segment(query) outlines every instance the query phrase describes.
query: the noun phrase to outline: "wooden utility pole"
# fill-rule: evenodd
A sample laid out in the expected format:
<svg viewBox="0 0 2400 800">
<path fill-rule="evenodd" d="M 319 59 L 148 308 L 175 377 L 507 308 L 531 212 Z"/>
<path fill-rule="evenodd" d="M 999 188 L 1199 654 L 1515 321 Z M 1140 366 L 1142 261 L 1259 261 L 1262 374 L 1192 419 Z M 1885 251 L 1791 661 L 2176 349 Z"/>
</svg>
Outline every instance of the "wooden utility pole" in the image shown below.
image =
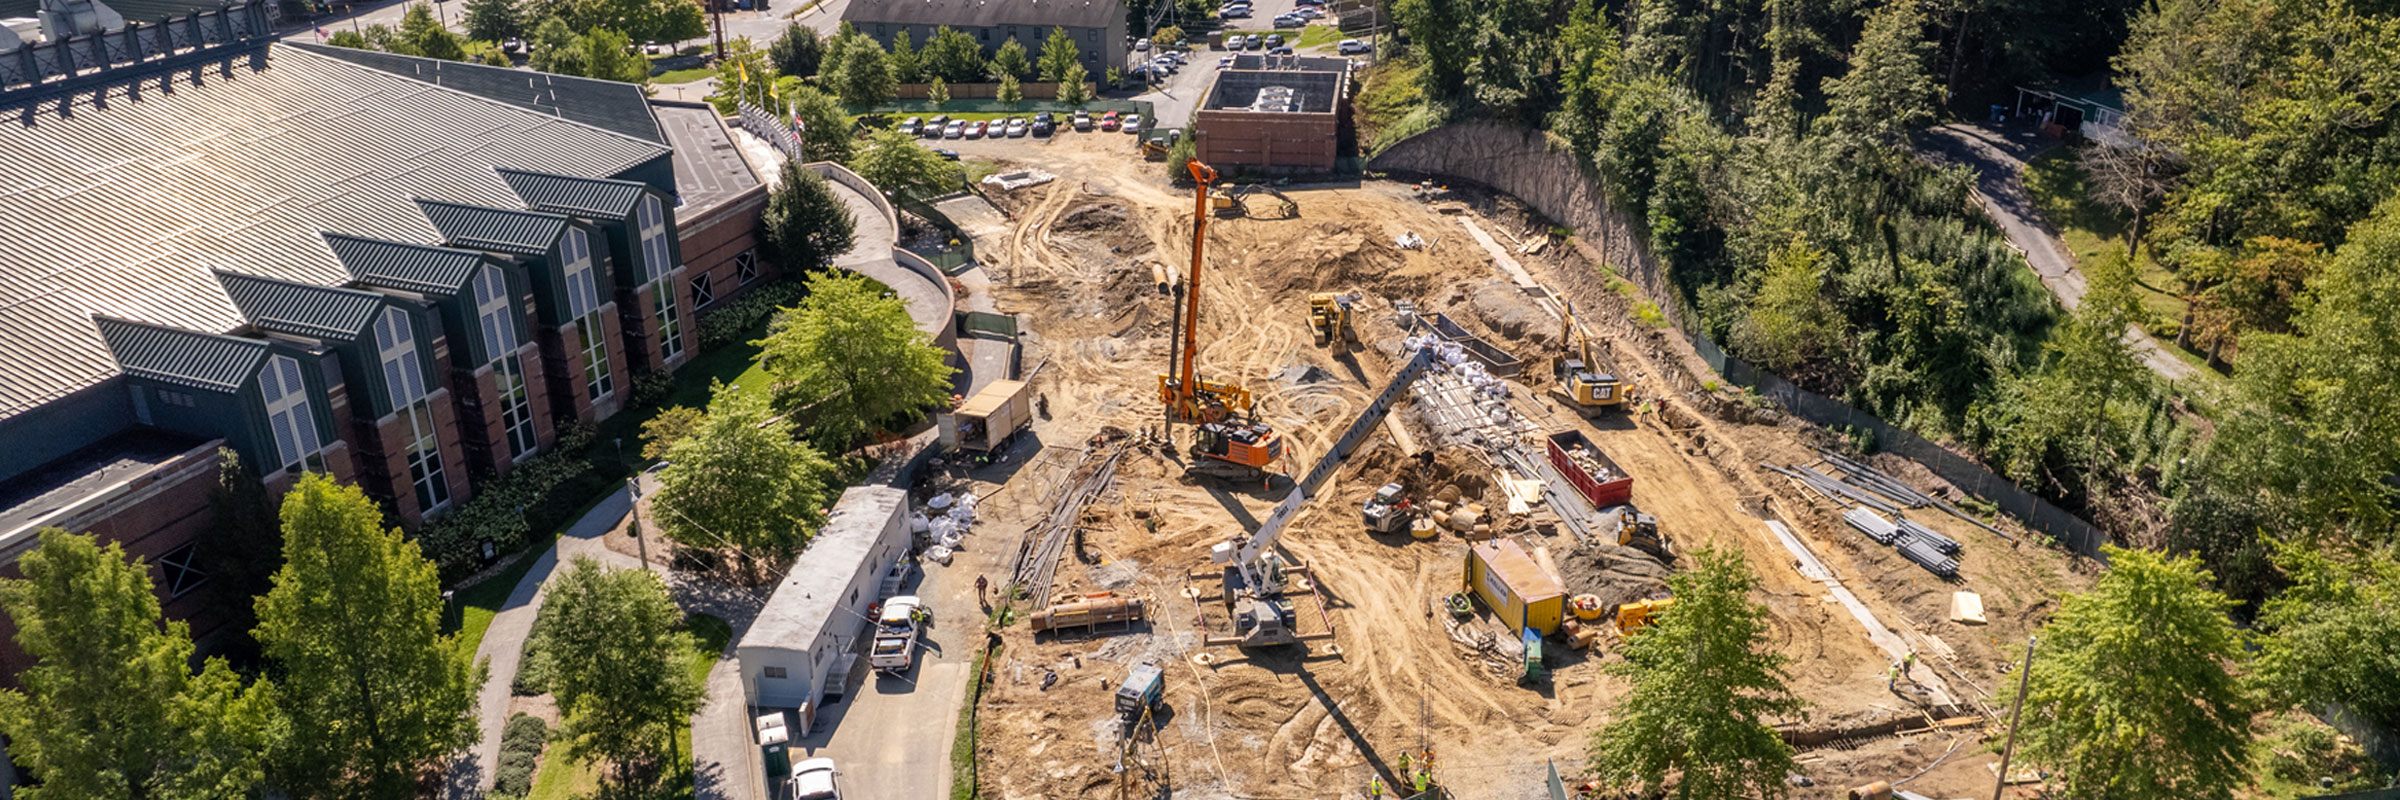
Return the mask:
<svg viewBox="0 0 2400 800">
<path fill-rule="evenodd" d="M 2001 800 L 2006 786 L 2022 708 L 2029 685 L 2031 668 L 2038 640 L 2038 636 L 2029 636 L 2025 661 L 2020 667 L 2020 687 L 2012 707 L 2008 734 L 1998 772 L 1993 800 Z"/>
<path fill-rule="evenodd" d="M 721 62 L 725 57 L 725 46 L 723 26 L 723 16 L 724 6 L 733 0 L 707 0 L 711 15 L 713 24 L 714 51 L 716 60 Z"/>
</svg>

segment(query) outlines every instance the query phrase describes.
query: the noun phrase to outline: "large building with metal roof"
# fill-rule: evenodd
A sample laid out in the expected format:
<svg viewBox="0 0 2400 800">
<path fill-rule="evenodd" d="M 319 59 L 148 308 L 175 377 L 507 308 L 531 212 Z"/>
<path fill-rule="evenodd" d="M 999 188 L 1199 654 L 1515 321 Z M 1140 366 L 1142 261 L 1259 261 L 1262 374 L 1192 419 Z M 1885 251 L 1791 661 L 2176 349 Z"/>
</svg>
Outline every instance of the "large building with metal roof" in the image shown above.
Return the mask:
<svg viewBox="0 0 2400 800">
<path fill-rule="evenodd" d="M 158 566 L 170 613 L 190 616 L 203 574 L 194 552 L 223 448 L 276 490 L 308 470 L 356 483 L 412 526 L 468 499 L 483 476 L 502 474 L 552 444 L 560 425 L 604 419 L 623 407 L 636 377 L 671 370 L 695 355 L 696 315 L 771 273 L 757 257 L 755 227 L 767 193 L 712 110 L 646 99 L 638 86 L 277 41 L 263 0 L 151 25 L 139 23 L 0 52 L 0 219 L 0 375 L 0 576 L 44 526 L 101 533 Z M 0 674 L 15 673 L 17 653 L 0 643 Z"/>
</svg>

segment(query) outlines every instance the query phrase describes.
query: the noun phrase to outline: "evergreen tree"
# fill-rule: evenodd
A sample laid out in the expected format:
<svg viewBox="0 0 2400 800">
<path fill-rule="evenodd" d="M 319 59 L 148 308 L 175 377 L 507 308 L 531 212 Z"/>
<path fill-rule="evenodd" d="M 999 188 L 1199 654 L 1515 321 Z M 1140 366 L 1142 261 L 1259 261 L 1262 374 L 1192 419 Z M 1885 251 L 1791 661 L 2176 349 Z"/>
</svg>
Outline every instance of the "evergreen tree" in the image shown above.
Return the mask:
<svg viewBox="0 0 2400 800">
<path fill-rule="evenodd" d="M 1778 718 L 1797 714 L 1807 705 L 1788 690 L 1787 657 L 1773 651 L 1765 608 L 1749 600 L 1759 581 L 1738 552 L 1703 550 L 1693 554 L 1694 569 L 1669 577 L 1676 602 L 1654 618 L 1656 624 L 1626 637 L 1623 662 L 1603 665 L 1606 672 L 1628 678 L 1633 685 L 1619 715 L 1591 736 L 1589 764 L 1604 779 L 1654 797 L 1663 792 L 1669 774 L 1680 776 L 1668 796 L 1681 800 L 1714 800 L 1732 797 L 1781 798 L 1790 792 L 1785 780 L 1793 766 L 1791 749 L 1770 726 Z"/>
<path fill-rule="evenodd" d="M 2090 591 L 2066 597 L 2041 632 L 2017 731 L 2019 758 L 2051 769 L 2050 780 L 2068 795 L 2091 800 L 2147 800 L 2151 798 L 2224 799 L 2247 783 L 2249 725 L 2258 705 L 2230 668 L 2242 655 L 2241 641 L 2226 614 L 2232 602 L 2206 586 L 2212 577 L 2192 559 L 2110 547 L 2106 551 L 2111 566 Z M 2001 706 L 2015 702 L 2016 686 L 2005 685 Z"/>
<path fill-rule="evenodd" d="M 1043 47 L 1040 63 L 1040 78 L 1046 82 L 1064 82 L 1069 68 L 1080 64 L 1079 50 L 1072 38 L 1063 28 L 1054 27 Z"/>
<path fill-rule="evenodd" d="M 10 738 L 10 756 L 42 782 L 15 790 L 26 800 L 101 798 L 209 798 L 245 796 L 257 789 L 270 740 L 273 687 L 263 682 L 246 690 L 222 659 L 209 659 L 197 677 L 188 668 L 193 649 L 186 622 L 165 620 L 146 567 L 127 556 L 120 545 L 99 546 L 93 538 L 50 527 L 39 532 L 39 545 L 16 563 L 24 578 L 0 581 L 0 606 L 17 629 L 15 640 L 33 664 L 18 676 L 20 689 L 0 691 L 0 730 Z"/>
<path fill-rule="evenodd" d="M 920 59 L 913 46 L 911 36 L 905 29 L 894 34 L 887 61 L 894 80 L 898 83 L 910 84 L 923 82 L 924 70 Z"/>
<path fill-rule="evenodd" d="M 832 192 L 824 178 L 794 162 L 786 162 L 777 186 L 762 214 L 761 225 L 770 255 L 781 268 L 794 273 L 816 270 L 830 263 L 832 258 L 850 250 L 853 240 L 854 220 L 850 212 Z M 812 153 L 813 158 L 832 158 L 828 154 Z"/>
<path fill-rule="evenodd" d="M 1070 64 L 1061 75 L 1056 99 L 1062 103 L 1070 105 L 1081 105 L 1089 101 L 1088 76 L 1084 67 L 1079 63 Z"/>
<path fill-rule="evenodd" d="M 281 677 L 278 695 L 289 734 L 279 756 L 278 779 L 293 795 L 328 798 L 414 797 L 417 775 L 480 738 L 473 711 L 486 671 L 440 632 L 443 604 L 437 569 L 400 530 L 381 528 L 382 512 L 361 492 L 313 472 L 303 476 L 283 500 L 284 564 L 275 576 L 273 589 L 258 601 L 259 626 L 255 634 Z"/>
<path fill-rule="evenodd" d="M 1925 70 L 1924 54 L 1932 45 L 1922 37 L 1922 19 L 1913 0 L 1892 0 L 1871 15 L 1850 57 L 1850 71 L 1841 78 L 1828 78 L 1824 85 L 1829 109 L 1819 123 L 1829 132 L 1857 143 L 1887 146 L 1904 144 L 1907 132 L 1931 118 L 1940 91 Z"/>
<path fill-rule="evenodd" d="M 989 63 L 989 78 L 996 82 L 1011 77 L 1021 79 L 1029 75 L 1030 64 L 1025 48 L 1012 37 L 998 49 Z"/>
<path fill-rule="evenodd" d="M 656 574 L 646 570 L 608 570 L 588 556 L 578 556 L 546 593 L 540 648 L 552 664 L 549 686 L 564 719 L 558 731 L 568 757 L 600 759 L 616 765 L 620 784 L 645 778 L 678 756 L 677 731 L 686 730 L 706 693 L 690 667 L 694 638 L 677 627 L 683 616 Z"/>
<path fill-rule="evenodd" d="M 859 437 L 948 399 L 952 372 L 941 349 L 917 328 L 905 303 L 865 277 L 845 272 L 820 272 L 809 279 L 809 294 L 796 308 L 777 316 L 761 346 L 761 357 L 776 380 L 779 406 L 810 416 L 810 436 L 830 451 L 846 451 Z"/>
<path fill-rule="evenodd" d="M 932 79 L 928 89 L 928 100 L 937 109 L 947 104 L 951 99 L 947 84 L 942 78 L 937 76 Z"/>
<path fill-rule="evenodd" d="M 1013 75 L 1004 75 L 1000 80 L 996 95 L 997 100 L 1013 108 L 1023 100 L 1023 93 L 1018 79 Z"/>
<path fill-rule="evenodd" d="M 819 64 L 824 54 L 824 44 L 814 29 L 795 22 L 789 25 L 784 33 L 769 46 L 767 56 L 777 72 L 783 75 L 805 78 L 817 74 Z"/>
</svg>

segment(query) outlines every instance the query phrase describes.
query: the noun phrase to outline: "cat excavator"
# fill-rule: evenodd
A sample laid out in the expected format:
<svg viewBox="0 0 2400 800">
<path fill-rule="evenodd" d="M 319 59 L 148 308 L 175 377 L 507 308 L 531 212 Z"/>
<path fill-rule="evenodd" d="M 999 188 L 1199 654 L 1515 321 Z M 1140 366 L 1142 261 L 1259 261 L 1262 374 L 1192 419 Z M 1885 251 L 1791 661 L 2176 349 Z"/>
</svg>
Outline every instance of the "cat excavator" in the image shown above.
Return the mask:
<svg viewBox="0 0 2400 800">
<path fill-rule="evenodd" d="M 1556 362 L 1556 384 L 1552 389 L 1553 396 L 1587 416 L 1596 416 L 1612 408 L 1621 408 L 1628 399 L 1628 393 L 1610 364 L 1601 358 L 1600 347 L 1577 320 L 1572 304 L 1566 304 L 1561 339 L 1569 351 Z"/>
<path fill-rule="evenodd" d="M 1169 422 L 1197 425 L 1186 468 L 1189 473 L 1232 479 L 1263 478 L 1276 461 L 1282 458 L 1288 446 L 1281 434 L 1253 418 L 1254 400 L 1247 388 L 1196 376 L 1201 284 L 1211 188 L 1219 173 L 1195 159 L 1186 165 L 1197 186 L 1191 264 L 1172 291 L 1180 297 L 1170 341 L 1170 372 L 1159 375 L 1159 395 Z"/>
<path fill-rule="evenodd" d="M 1346 293 L 1324 292 L 1311 293 L 1308 298 L 1310 308 L 1309 321 L 1317 345 L 1340 347 L 1356 341 L 1356 335 L 1351 322 L 1352 306 L 1363 296 L 1358 290 Z"/>
</svg>

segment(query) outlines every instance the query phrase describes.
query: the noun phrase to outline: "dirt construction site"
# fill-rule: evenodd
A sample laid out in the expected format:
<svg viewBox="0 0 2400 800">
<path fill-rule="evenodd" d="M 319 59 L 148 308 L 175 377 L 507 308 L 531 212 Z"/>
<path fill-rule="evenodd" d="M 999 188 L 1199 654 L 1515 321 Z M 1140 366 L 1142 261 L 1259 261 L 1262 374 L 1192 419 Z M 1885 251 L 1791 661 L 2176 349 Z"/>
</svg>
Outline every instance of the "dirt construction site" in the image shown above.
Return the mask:
<svg viewBox="0 0 2400 800">
<path fill-rule="evenodd" d="M 1298 214 L 1284 219 L 1275 201 L 1252 194 L 1247 217 L 1209 218 L 1199 290 L 1197 374 L 1251 391 L 1257 420 L 1282 436 L 1287 451 L 1264 481 L 1187 476 L 1192 425 L 1166 425 L 1159 395 L 1178 301 L 1171 289 L 1190 263 L 1195 197 L 1117 141 L 1080 136 L 990 154 L 1007 169 L 1036 168 L 1061 176 L 1048 184 L 987 193 L 1008 224 L 976 238 L 993 306 L 1018 318 L 1043 413 L 1010 461 L 953 477 L 984 498 L 978 547 L 1020 550 L 1029 597 L 1014 602 L 976 711 L 976 779 L 985 798 L 1362 798 L 1374 780 L 1407 797 L 1419 771 L 1451 798 L 1540 798 L 1553 765 L 1571 792 L 1587 779 L 1586 741 L 1619 710 L 1628 682 L 1604 672 L 1620 641 L 1607 621 L 1580 620 L 1541 643 L 1539 675 L 1529 678 L 1519 634 L 1479 598 L 1453 614 L 1451 597 L 1467 589 L 1470 540 L 1513 541 L 1571 596 L 1590 594 L 1610 605 L 1665 595 L 1665 578 L 1704 547 L 1739 553 L 1759 577 L 1773 643 L 1807 712 L 1775 723 L 1799 754 L 1794 797 L 1831 797 L 1876 780 L 1931 798 L 1988 796 L 1995 778 L 1992 736 L 2006 720 L 1995 699 L 2027 635 L 2066 593 L 2089 585 L 2091 568 L 2003 518 L 1974 515 L 1975 503 L 1914 464 L 1884 454 L 1844 468 L 1825 455 L 1843 440 L 1717 385 L 1679 337 L 1648 323 L 1633 293 L 1516 201 L 1472 188 L 1377 179 L 1282 187 Z M 1293 591 L 1300 644 L 1257 649 L 1209 642 L 1230 632 L 1211 548 L 1256 529 L 1390 381 L 1436 312 L 1525 365 L 1461 416 L 1426 392 L 1407 392 L 1299 512 L 1275 546 L 1306 575 Z M 1524 462 L 1497 455 L 1516 445 L 1539 463 L 1546 435 L 1577 430 L 1633 481 L 1630 505 L 1655 518 L 1680 557 L 1663 563 L 1547 500 Z M 1778 471 L 1799 467 L 1865 484 L 1875 475 L 1908 488 L 1874 496 L 1957 546 L 1948 580 L 1845 522 L 1844 511 L 1867 503 Z M 1568 303 L 1636 401 L 1589 417 L 1552 394 Z M 1361 506 L 1384 484 L 1397 482 L 1414 498 L 1481 512 L 1464 527 L 1376 534 L 1361 524 Z M 1036 634 L 1023 619 L 1056 600 L 1102 592 L 1143 600 L 1143 621 Z M 1309 324 L 1309 294 L 1355 291 L 1354 342 L 1318 345 Z M 1162 699 L 1145 721 L 1123 722 L 1113 697 L 1135 664 L 1162 669 Z M 1960 592 L 1979 598 L 1981 619 L 1953 620 Z M 1892 666 L 1913 650 L 1913 665 L 1895 681 Z M 1935 504 L 1897 503 L 1912 490 Z"/>
</svg>

